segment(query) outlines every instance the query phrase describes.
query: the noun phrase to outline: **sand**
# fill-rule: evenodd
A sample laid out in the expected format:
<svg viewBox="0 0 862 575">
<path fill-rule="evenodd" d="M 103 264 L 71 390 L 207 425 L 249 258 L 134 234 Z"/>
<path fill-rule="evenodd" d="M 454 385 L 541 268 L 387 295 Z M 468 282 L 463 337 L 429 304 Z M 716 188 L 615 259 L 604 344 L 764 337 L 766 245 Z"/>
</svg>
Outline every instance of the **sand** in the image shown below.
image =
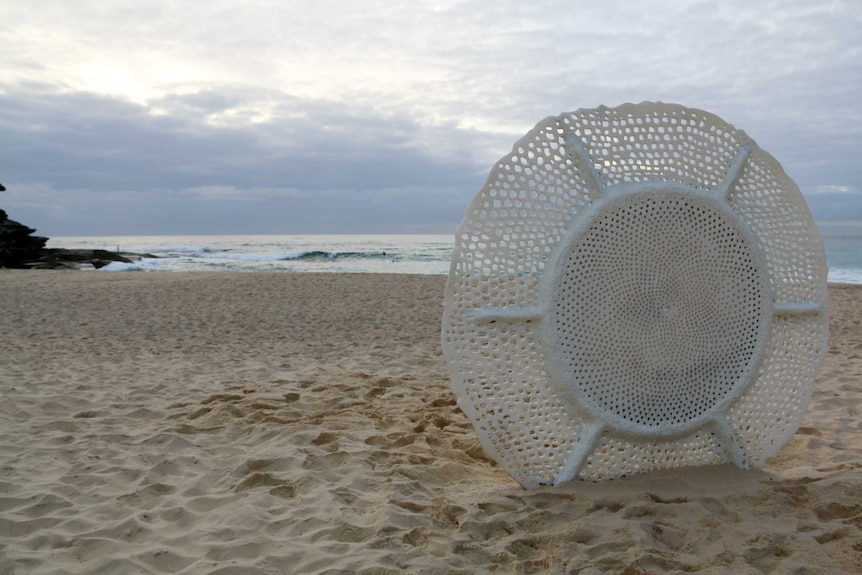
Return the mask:
<svg viewBox="0 0 862 575">
<path fill-rule="evenodd" d="M 0 573 L 691 573 L 860 573 L 862 564 L 862 286 L 831 287 L 831 345 L 802 428 L 762 470 L 742 470 L 729 466 L 674 470 L 601 483 L 578 482 L 526 492 L 484 455 L 471 425 L 456 406 L 438 341 L 444 277 L 333 274 L 133 273 L 0 271 Z"/>
</svg>

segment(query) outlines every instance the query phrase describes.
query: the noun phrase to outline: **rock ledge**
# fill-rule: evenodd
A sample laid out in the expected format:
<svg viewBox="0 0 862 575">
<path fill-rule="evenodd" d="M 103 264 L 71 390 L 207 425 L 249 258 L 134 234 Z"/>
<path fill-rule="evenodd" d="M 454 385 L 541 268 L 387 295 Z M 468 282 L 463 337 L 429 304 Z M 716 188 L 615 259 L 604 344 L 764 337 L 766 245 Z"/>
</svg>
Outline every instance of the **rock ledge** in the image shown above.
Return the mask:
<svg viewBox="0 0 862 575">
<path fill-rule="evenodd" d="M 4 210 L 0 209 L 0 268 L 31 269 L 83 269 L 91 266 L 98 269 L 114 262 L 130 263 L 145 258 L 155 258 L 155 255 L 127 252 L 114 252 L 98 249 L 75 249 L 45 248 L 48 238 L 32 235 L 36 230 L 9 218 Z"/>
</svg>

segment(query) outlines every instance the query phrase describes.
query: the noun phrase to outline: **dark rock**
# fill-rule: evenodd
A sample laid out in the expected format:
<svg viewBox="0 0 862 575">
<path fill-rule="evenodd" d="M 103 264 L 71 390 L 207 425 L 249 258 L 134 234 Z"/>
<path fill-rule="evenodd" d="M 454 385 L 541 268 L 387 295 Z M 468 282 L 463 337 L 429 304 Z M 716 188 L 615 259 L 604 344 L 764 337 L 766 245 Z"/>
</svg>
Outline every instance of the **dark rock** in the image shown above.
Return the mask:
<svg viewBox="0 0 862 575">
<path fill-rule="evenodd" d="M 42 251 L 42 255 L 39 261 L 30 265 L 35 269 L 63 269 L 68 268 L 77 269 L 83 264 L 91 264 L 97 269 L 116 261 L 130 263 L 134 260 L 117 253 L 104 250 L 62 249 L 47 248 Z"/>
<path fill-rule="evenodd" d="M 5 211 L 0 208 L 0 267 L 17 268 L 25 268 L 29 262 L 39 259 L 46 243 L 48 238 L 30 235 L 36 230 L 13 220 L 9 219 Z"/>
<path fill-rule="evenodd" d="M 116 261 L 127 263 L 139 260 L 144 257 L 152 258 L 157 257 L 150 254 L 141 254 L 126 252 L 112 252 L 104 250 L 45 248 L 48 238 L 31 235 L 36 230 L 8 218 L 4 210 L 0 209 L 0 268 L 65 269 L 80 269 L 91 265 L 97 269 Z"/>
<path fill-rule="evenodd" d="M 113 262 L 131 263 L 144 258 L 153 258 L 158 257 L 151 254 L 144 254 L 129 252 L 114 252 L 98 249 L 73 249 L 47 248 L 42 250 L 40 260 L 29 263 L 28 267 L 35 269 L 80 269 L 89 265 L 97 269 L 101 268 Z"/>
</svg>

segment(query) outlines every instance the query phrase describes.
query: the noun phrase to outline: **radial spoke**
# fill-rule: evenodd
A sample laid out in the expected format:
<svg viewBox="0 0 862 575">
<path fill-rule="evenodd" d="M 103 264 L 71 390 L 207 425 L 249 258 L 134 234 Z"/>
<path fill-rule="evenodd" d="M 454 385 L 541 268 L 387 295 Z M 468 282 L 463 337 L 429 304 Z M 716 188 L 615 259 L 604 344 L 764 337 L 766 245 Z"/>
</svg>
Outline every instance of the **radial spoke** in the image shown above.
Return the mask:
<svg viewBox="0 0 862 575">
<path fill-rule="evenodd" d="M 821 302 L 806 303 L 774 302 L 773 306 L 774 314 L 778 316 L 800 316 L 817 315 L 823 311 L 823 306 Z"/>
<path fill-rule="evenodd" d="M 745 461 L 744 455 L 733 428 L 725 416 L 718 415 L 711 419 L 712 428 L 718 437 L 719 441 L 730 461 L 739 467 L 744 468 L 748 467 Z"/>
<path fill-rule="evenodd" d="M 583 430 L 579 433 L 577 442 L 565 463 L 558 474 L 553 480 L 554 485 L 573 480 L 577 475 L 581 467 L 591 451 L 594 449 L 599 437 L 605 428 L 605 424 L 600 422 L 592 422 L 584 425 Z"/>
<path fill-rule="evenodd" d="M 541 319 L 541 308 L 538 306 L 508 306 L 504 307 L 488 307 L 468 310 L 466 313 L 467 319 L 479 324 L 498 322 L 513 322 L 536 321 Z"/>
<path fill-rule="evenodd" d="M 736 183 L 740 176 L 750 153 L 750 145 L 744 145 L 732 160 L 723 181 L 719 184 L 715 190 L 717 197 L 722 200 L 727 199 L 731 190 Z"/>
<path fill-rule="evenodd" d="M 582 139 L 574 134 L 568 134 L 565 144 L 567 151 L 571 152 L 574 159 L 582 164 L 583 173 L 587 176 L 588 183 L 592 189 L 596 194 L 600 194 L 604 187 L 601 176 L 598 172 Z"/>
</svg>

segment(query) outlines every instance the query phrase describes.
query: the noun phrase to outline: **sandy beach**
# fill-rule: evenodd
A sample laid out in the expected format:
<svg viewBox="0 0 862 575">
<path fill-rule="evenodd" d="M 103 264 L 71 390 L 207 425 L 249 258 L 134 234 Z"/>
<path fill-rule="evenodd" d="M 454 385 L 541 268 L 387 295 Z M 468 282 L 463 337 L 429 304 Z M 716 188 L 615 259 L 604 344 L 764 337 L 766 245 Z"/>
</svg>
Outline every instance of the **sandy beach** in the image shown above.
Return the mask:
<svg viewBox="0 0 862 575">
<path fill-rule="evenodd" d="M 457 408 L 438 340 L 445 276 L 346 274 L 37 272 L 0 270 L 0 574 L 133 573 L 303 574 L 466 573 L 646 573 L 821 574 L 862 573 L 862 286 L 830 286 L 831 341 L 804 424 L 777 456 L 755 471 L 727 466 L 672 470 L 600 483 L 576 482 L 527 492 L 484 455 L 470 423 Z"/>
</svg>

